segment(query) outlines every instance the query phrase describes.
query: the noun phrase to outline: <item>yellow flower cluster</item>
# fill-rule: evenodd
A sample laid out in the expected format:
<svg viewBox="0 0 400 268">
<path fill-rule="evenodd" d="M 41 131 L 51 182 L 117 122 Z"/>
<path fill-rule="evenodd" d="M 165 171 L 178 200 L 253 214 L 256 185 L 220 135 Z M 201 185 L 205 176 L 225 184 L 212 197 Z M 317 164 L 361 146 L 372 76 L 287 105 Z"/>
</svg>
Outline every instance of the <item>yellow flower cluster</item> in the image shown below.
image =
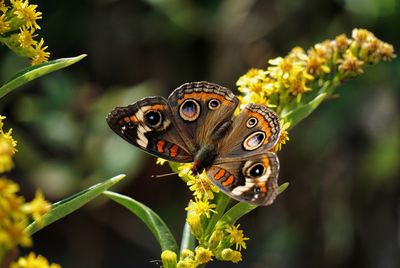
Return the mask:
<svg viewBox="0 0 400 268">
<path fill-rule="evenodd" d="M 44 46 L 44 41 L 42 37 L 38 42 L 35 38 L 37 37 L 36 30 L 40 29 L 37 20 L 42 18 L 42 13 L 36 10 L 38 6 L 29 3 L 29 0 L 11 0 L 6 4 L 4 0 L 0 0 L 0 42 L 8 47 L 17 54 L 21 56 L 30 58 L 33 65 L 48 61 L 50 53 L 46 52 L 47 46 Z"/>
<path fill-rule="evenodd" d="M 183 250 L 180 255 L 180 260 L 178 261 L 175 253 L 167 250 L 162 253 L 161 258 L 165 267 L 190 268 L 194 268 L 212 261 L 214 256 L 217 260 L 224 261 L 230 261 L 234 263 L 237 263 L 242 260 L 241 249 L 246 247 L 245 241 L 250 239 L 244 236 L 243 231 L 238 229 L 240 225 L 235 226 L 227 225 L 223 228 L 216 228 L 208 239 L 196 237 L 200 241 L 200 245 L 195 248 L 194 252 L 188 249 Z M 231 248 L 235 244 L 235 250 Z M 196 234 L 196 230 L 191 230 Z"/>
<path fill-rule="evenodd" d="M 383 61 L 389 61 L 395 57 L 393 46 L 376 38 L 373 33 L 363 29 L 353 29 L 351 39 L 342 33 L 333 40 L 327 40 L 317 44 L 306 51 L 298 47 L 292 49 L 286 57 L 279 57 L 268 61 L 270 65 L 265 69 L 251 69 L 237 81 L 238 90 L 245 95 L 240 97 L 242 107 L 249 103 L 265 104 L 280 115 L 287 113 L 299 106 L 300 103 L 306 103 L 317 94 L 324 93 L 332 94 L 333 88 L 345 80 L 360 74 L 368 64 L 373 64 Z M 275 150 L 280 150 L 282 145 L 288 140 L 287 130 L 290 122 L 283 122 L 281 136 Z M 308 96 L 304 101 L 303 96 Z"/>
<path fill-rule="evenodd" d="M 19 245 L 25 247 L 31 246 L 32 242 L 30 236 L 25 230 L 31 220 L 32 219 L 39 222 L 42 216 L 51 209 L 51 204 L 46 201 L 40 191 L 37 191 L 34 199 L 30 202 L 25 202 L 24 198 L 17 194 L 20 190 L 19 185 L 3 176 L 0 176 L 0 266 L 3 266 L 3 261 L 8 252 L 12 250 Z M 5 132 L 3 130 L 3 121 L 5 117 L 0 116 L 0 173 L 9 172 L 13 165 L 12 158 L 16 151 L 15 149 L 16 143 L 11 136 L 12 130 Z M 18 261 L 18 265 L 12 267 L 48 267 L 46 266 L 23 266 L 22 264 L 28 261 L 35 259 L 34 255 L 29 255 L 29 257 Z M 43 256 L 37 256 L 38 263 L 42 263 Z M 53 268 L 58 266 L 49 266 Z"/>
<path fill-rule="evenodd" d="M 28 256 L 24 257 L 20 257 L 18 260 L 10 265 L 10 268 L 61 268 L 61 266 L 57 264 L 53 263 L 49 264 L 48 260 L 44 257 L 40 255 L 35 256 L 35 253 L 31 252 Z"/>
</svg>

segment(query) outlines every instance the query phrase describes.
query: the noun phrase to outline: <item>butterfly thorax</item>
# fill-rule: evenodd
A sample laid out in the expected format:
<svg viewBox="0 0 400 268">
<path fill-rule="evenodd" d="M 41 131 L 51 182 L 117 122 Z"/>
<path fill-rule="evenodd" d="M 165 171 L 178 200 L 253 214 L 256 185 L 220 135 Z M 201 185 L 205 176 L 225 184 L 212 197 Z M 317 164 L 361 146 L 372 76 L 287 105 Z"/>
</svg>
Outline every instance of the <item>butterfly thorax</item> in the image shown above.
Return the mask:
<svg viewBox="0 0 400 268">
<path fill-rule="evenodd" d="M 202 173 L 203 170 L 211 166 L 214 162 L 217 156 L 217 151 L 214 145 L 209 144 L 202 146 L 196 153 L 194 159 L 194 163 L 192 169 L 193 174 L 198 174 Z"/>
</svg>

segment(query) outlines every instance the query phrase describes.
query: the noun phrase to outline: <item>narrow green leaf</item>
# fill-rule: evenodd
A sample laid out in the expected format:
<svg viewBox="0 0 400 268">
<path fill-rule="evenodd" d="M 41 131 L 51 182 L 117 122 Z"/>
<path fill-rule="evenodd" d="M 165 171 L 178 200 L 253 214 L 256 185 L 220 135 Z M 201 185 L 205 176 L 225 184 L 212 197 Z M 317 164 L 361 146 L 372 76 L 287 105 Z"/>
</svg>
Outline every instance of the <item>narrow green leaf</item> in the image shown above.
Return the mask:
<svg viewBox="0 0 400 268">
<path fill-rule="evenodd" d="M 162 219 L 152 210 L 148 207 L 141 203 L 131 198 L 114 192 L 107 191 L 103 193 L 108 197 L 126 208 L 142 220 L 150 230 L 153 234 L 159 243 L 161 247 L 162 251 L 168 250 L 173 251 L 178 254 L 178 246 L 171 232 L 168 227 Z"/>
<path fill-rule="evenodd" d="M 282 193 L 289 187 L 289 183 L 287 182 L 284 183 L 280 185 L 279 184 L 278 191 L 278 195 Z"/>
<path fill-rule="evenodd" d="M 232 225 L 236 223 L 236 221 L 246 214 L 258 207 L 258 206 L 243 202 L 239 202 L 226 212 L 220 219 L 216 225 L 218 227 L 219 227 L 226 224 L 230 224 Z M 279 186 L 278 191 L 278 195 L 285 191 L 288 187 L 290 183 L 286 182 Z"/>
<path fill-rule="evenodd" d="M 76 194 L 58 202 L 53 205 L 52 209 L 48 212 L 42 217 L 40 222 L 35 221 L 26 228 L 26 231 L 31 235 L 35 233 L 50 224 L 60 219 L 73 212 L 92 200 L 96 197 L 121 180 L 126 176 L 122 174 L 109 179 L 103 182 L 99 183 Z"/>
<path fill-rule="evenodd" d="M 216 226 L 218 227 L 227 224 L 233 225 L 237 220 L 246 214 L 258 207 L 258 206 L 243 202 L 239 202 L 230 209 L 221 217 Z"/>
<path fill-rule="evenodd" d="M 86 57 L 86 53 L 76 57 L 66 58 L 62 58 L 46 62 L 36 65 L 28 67 L 24 69 L 17 73 L 4 84 L 0 89 L 0 98 L 1 98 L 15 89 L 27 83 L 28 82 L 33 80 L 44 75 L 71 65 L 77 62 Z"/>
<path fill-rule="evenodd" d="M 300 105 L 296 108 L 288 112 L 283 114 L 281 117 L 285 122 L 289 122 L 291 123 L 290 128 L 293 128 L 295 125 L 308 116 L 318 107 L 327 95 L 326 93 L 321 93 L 311 101 L 303 105 Z"/>
</svg>

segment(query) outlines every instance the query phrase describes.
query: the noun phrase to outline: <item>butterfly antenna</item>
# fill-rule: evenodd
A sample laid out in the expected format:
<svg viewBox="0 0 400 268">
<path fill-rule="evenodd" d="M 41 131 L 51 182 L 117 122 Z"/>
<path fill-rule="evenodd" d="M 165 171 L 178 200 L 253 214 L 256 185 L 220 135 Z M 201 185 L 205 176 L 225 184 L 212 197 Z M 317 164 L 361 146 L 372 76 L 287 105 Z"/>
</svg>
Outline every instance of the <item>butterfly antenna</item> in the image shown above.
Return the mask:
<svg viewBox="0 0 400 268">
<path fill-rule="evenodd" d="M 202 180 L 200 177 L 197 177 L 198 180 L 200 180 L 200 183 L 205 194 L 208 200 L 209 199 L 210 199 L 207 192 Z"/>
<path fill-rule="evenodd" d="M 173 173 L 169 173 L 157 175 L 151 175 L 151 178 L 159 178 L 175 175 L 179 173 L 177 172 L 171 172 Z"/>
</svg>

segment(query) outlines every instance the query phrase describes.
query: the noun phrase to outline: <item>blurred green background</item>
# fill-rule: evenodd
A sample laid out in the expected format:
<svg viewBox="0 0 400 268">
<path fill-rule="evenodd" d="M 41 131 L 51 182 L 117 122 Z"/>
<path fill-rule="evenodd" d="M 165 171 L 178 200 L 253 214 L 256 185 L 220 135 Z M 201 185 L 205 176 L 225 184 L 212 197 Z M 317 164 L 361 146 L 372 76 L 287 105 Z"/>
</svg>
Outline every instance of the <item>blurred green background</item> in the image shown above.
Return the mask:
<svg viewBox="0 0 400 268">
<path fill-rule="evenodd" d="M 154 158 L 129 145 L 110 130 L 104 118 L 113 107 L 129 104 L 142 97 L 152 95 L 167 96 L 176 87 L 185 82 L 207 80 L 235 89 L 235 81 L 251 67 L 265 68 L 268 59 L 285 54 L 294 46 L 310 47 L 315 43 L 345 33 L 349 36 L 354 27 L 368 28 L 383 40 L 399 48 L 400 1 L 394 0 L 364 0 L 300 1 L 227 0 L 223 1 L 197 0 L 147 0 L 32 1 L 44 15 L 40 23 L 52 59 L 88 53 L 88 57 L 72 67 L 46 76 L 1 99 L 0 113 L 7 116 L 6 127 L 12 127 L 19 143 L 15 171 L 10 176 L 22 185 L 23 194 L 30 200 L 38 186 L 42 189 L 49 200 L 57 201 L 97 182 L 124 172 L 129 176 L 114 189 L 147 204 L 162 216 L 179 240 L 185 216 L 184 209 L 191 193 L 177 177 L 150 179 L 151 175 L 169 172 L 169 168 L 156 166 Z M 400 65 L 398 60 L 368 68 L 364 75 L 345 83 L 338 91 L 340 98 L 326 102 L 309 117 L 290 132 L 290 141 L 279 154 L 281 164 L 280 183 L 290 182 L 290 187 L 270 207 L 257 209 L 239 221 L 249 238 L 242 262 L 238 264 L 213 262 L 209 267 L 366 267 L 400 267 L 400 103 Z M 34 251 L 66 267 L 159 267 L 160 247 L 144 224 L 122 207 L 101 198 L 34 235 Z M 3 82 L 28 62 L 12 54 L 4 46 L 0 52 L 0 77 Z"/>
</svg>

